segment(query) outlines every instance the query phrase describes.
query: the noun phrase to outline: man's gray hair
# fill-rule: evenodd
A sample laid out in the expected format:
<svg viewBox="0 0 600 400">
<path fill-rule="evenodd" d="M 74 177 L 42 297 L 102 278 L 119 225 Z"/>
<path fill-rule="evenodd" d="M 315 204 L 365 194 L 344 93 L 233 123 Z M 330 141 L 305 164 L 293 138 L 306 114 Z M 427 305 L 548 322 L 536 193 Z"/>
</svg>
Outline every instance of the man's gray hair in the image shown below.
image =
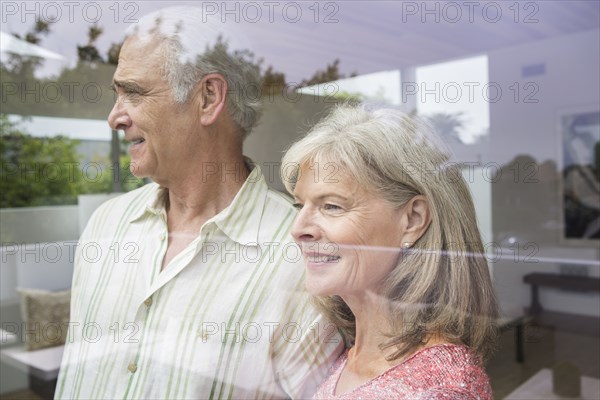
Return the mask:
<svg viewBox="0 0 600 400">
<path fill-rule="evenodd" d="M 219 19 L 203 14 L 202 8 L 192 7 L 171 7 L 158 10 L 142 17 L 137 24 L 131 26 L 126 33 L 126 37 L 137 36 L 142 40 L 151 40 L 157 37 L 163 40 L 164 52 L 163 74 L 170 84 L 176 102 L 182 103 L 186 102 L 193 88 L 206 74 L 217 73 L 224 77 L 228 85 L 227 102 L 227 110 L 232 119 L 244 132 L 244 137 L 248 135 L 258 122 L 262 112 L 261 95 L 262 85 L 259 66 L 250 62 L 248 49 L 234 51 L 229 49 L 228 39 L 241 40 L 239 36 L 232 34 L 234 30 L 231 24 L 221 24 Z"/>
</svg>

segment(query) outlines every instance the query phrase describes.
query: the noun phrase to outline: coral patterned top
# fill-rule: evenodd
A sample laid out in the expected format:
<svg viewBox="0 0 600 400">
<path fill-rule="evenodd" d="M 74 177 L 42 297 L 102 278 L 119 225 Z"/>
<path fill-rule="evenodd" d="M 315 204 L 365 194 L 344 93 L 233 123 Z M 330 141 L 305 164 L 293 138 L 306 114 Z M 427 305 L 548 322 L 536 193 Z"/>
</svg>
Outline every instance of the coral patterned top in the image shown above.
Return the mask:
<svg viewBox="0 0 600 400">
<path fill-rule="evenodd" d="M 439 344 L 419 350 L 405 360 L 378 376 L 368 381 L 351 391 L 335 396 L 335 390 L 340 376 L 347 363 L 348 355 L 348 350 L 337 360 L 331 368 L 330 374 L 320 386 L 312 399 L 363 400 L 371 399 L 440 400 L 492 400 L 493 396 L 489 381 L 479 358 L 467 347 L 463 345 L 447 344 Z"/>
</svg>

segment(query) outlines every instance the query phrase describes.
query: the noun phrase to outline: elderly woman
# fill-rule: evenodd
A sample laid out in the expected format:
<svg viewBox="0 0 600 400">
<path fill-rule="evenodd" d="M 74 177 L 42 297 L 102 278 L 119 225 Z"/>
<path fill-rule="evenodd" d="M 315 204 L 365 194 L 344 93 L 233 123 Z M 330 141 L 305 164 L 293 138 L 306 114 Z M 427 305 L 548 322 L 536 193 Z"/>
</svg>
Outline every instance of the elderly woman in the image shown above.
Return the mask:
<svg viewBox="0 0 600 400">
<path fill-rule="evenodd" d="M 292 231 L 306 261 L 306 288 L 313 294 L 321 309 L 345 334 L 351 347 L 334 365 L 328 378 L 320 386 L 314 398 L 333 399 L 492 399 L 492 393 L 482 362 L 493 348 L 496 337 L 497 306 L 470 193 L 456 164 L 448 164 L 448 154 L 426 125 L 414 118 L 392 109 L 369 110 L 363 107 L 345 105 L 337 108 L 286 153 L 282 165 L 282 175 L 287 188 L 295 198 L 299 212 Z"/>
</svg>

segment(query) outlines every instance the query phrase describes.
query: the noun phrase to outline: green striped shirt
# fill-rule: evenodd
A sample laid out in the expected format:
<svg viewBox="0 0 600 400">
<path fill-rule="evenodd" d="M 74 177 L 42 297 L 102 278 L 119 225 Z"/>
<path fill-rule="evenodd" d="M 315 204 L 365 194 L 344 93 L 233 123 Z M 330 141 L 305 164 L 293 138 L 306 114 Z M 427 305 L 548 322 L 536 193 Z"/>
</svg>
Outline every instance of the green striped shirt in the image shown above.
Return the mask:
<svg viewBox="0 0 600 400">
<path fill-rule="evenodd" d="M 299 250 L 289 235 L 295 211 L 286 197 L 268 188 L 260 169 L 256 166 L 230 205 L 203 225 L 198 236 L 161 271 L 161 264 L 167 248 L 168 234 L 164 201 L 166 189 L 150 184 L 104 203 L 93 215 L 78 244 L 76 255 L 69 333 L 56 390 L 56 398 L 144 398 L 244 399 L 301 398 L 311 395 L 325 376 L 328 368 L 342 351 L 342 341 L 337 332 L 312 306 L 304 289 L 304 269 Z"/>
</svg>

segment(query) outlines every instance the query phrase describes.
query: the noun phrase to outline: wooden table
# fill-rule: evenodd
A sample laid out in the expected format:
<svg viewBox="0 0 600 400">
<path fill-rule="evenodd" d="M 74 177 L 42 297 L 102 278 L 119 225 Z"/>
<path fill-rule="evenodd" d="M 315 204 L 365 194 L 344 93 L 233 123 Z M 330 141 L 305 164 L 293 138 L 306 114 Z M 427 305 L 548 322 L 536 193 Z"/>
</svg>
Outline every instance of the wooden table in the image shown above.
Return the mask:
<svg viewBox="0 0 600 400">
<path fill-rule="evenodd" d="M 531 298 L 530 313 L 537 315 L 543 311 L 543 307 L 539 301 L 539 287 L 549 287 L 580 292 L 600 292 L 600 279 L 596 278 L 581 276 L 575 276 L 546 273 L 531 273 L 523 276 L 523 282 L 531 285 Z"/>
<path fill-rule="evenodd" d="M 542 400 L 565 399 L 553 393 L 552 371 L 549 369 L 542 369 L 527 381 L 518 387 L 505 398 L 505 400 Z M 592 377 L 581 376 L 581 400 L 596 400 L 600 399 L 600 380 Z"/>
<path fill-rule="evenodd" d="M 502 332 L 508 331 L 514 329 L 515 358 L 518 363 L 523 363 L 525 358 L 524 349 L 524 336 L 525 326 L 533 320 L 533 317 L 529 316 L 522 307 L 504 305 L 501 311 L 501 315 L 498 321 L 498 329 Z"/>
<path fill-rule="evenodd" d="M 63 345 L 32 351 L 25 351 L 23 346 L 15 346 L 0 350 L 0 359 L 5 362 L 27 373 L 29 378 L 29 388 L 44 399 L 53 397 L 64 349 Z"/>
</svg>

